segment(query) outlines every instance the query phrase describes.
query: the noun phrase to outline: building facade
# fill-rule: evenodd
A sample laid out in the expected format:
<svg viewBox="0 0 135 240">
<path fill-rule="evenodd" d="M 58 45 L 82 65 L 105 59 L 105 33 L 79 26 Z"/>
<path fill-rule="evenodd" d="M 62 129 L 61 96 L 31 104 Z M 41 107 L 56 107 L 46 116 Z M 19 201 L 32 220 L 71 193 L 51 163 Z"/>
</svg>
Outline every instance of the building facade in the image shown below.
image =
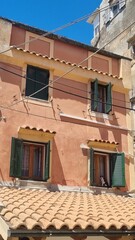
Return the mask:
<svg viewBox="0 0 135 240">
<path fill-rule="evenodd" d="M 131 61 L 128 57 L 124 57 L 103 50 L 93 54 L 97 49 L 59 36 L 42 31 L 26 25 L 1 18 L 0 25 L 2 32 L 0 39 L 0 52 L 1 88 L 0 103 L 1 107 L 0 128 L 2 139 L 0 146 L 0 172 L 1 198 L 6 207 L 2 204 L 0 222 L 2 227 L 0 234 L 5 240 L 9 237 L 43 237 L 53 234 L 67 236 L 77 235 L 81 234 L 81 238 L 94 235 L 106 236 L 108 234 L 114 235 L 118 230 L 121 237 L 124 225 L 134 235 L 133 227 L 134 223 L 133 218 L 117 225 L 118 220 L 111 220 L 113 215 L 105 220 L 104 218 L 94 220 L 89 216 L 85 219 L 89 209 L 84 210 L 87 200 L 93 210 L 97 200 L 92 193 L 99 194 L 99 203 L 102 192 L 126 194 L 134 188 L 134 169 L 129 98 L 130 84 L 130 67 Z M 115 203 L 115 199 L 106 196 L 101 201 L 109 208 L 110 202 Z M 78 216 L 81 203 L 83 207 L 81 211 L 83 218 Z M 123 198 L 118 198 L 119 205 L 123 205 Z M 32 193 L 29 188 L 40 189 Z M 121 214 L 128 220 L 127 216 L 121 209 Z M 61 214 L 56 216 L 59 208 Z M 100 231 L 103 226 L 104 234 Z M 41 204 L 40 193 L 43 200 Z M 61 213 L 63 207 L 66 211 Z M 114 225 L 116 232 L 112 231 Z M 25 212 L 21 205 L 25 206 Z M 76 195 L 76 191 L 81 193 Z M 97 211 L 101 208 L 98 206 Z M 64 192 L 68 189 L 68 193 Z"/>
<path fill-rule="evenodd" d="M 135 17 L 134 12 L 135 4 L 134 0 L 114 0 L 106 1 L 108 0 L 103 0 L 100 5 L 98 10 L 93 14 L 93 16 L 88 19 L 88 22 L 94 25 L 94 36 L 91 42 L 92 46 L 94 46 L 105 49 L 121 55 L 126 56 L 132 59 L 131 64 L 131 75 L 130 80 L 132 85 L 130 93 L 131 106 L 132 112 L 131 110 L 132 120 L 132 132 L 133 140 L 135 137 L 135 115 L 134 111 L 135 107 L 135 80 L 134 82 L 135 76 Z"/>
</svg>

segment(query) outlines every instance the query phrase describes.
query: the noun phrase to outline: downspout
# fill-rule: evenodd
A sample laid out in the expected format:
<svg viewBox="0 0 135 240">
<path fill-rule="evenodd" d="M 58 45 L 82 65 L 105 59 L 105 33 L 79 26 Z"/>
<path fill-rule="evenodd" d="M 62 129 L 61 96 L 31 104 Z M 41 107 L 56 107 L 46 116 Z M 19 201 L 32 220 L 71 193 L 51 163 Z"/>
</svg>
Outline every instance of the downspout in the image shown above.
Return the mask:
<svg viewBox="0 0 135 240">
<path fill-rule="evenodd" d="M 101 19 L 100 14 L 100 6 L 99 9 L 99 34 L 98 38 L 94 47 L 97 47 L 98 44 L 100 39 L 100 28 L 101 22 L 100 24 Z"/>
</svg>

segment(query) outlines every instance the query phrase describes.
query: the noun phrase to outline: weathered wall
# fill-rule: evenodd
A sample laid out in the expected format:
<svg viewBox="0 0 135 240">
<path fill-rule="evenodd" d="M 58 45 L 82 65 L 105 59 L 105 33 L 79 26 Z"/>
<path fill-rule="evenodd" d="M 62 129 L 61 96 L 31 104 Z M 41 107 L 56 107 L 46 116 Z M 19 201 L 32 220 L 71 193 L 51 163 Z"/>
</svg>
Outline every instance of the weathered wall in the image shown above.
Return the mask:
<svg viewBox="0 0 135 240">
<path fill-rule="evenodd" d="M 17 50 L 13 50 L 4 56 L 1 56 L 1 67 L 9 71 L 13 71 L 15 74 L 2 70 L 1 73 L 0 84 L 1 90 L 0 97 L 1 105 L 4 106 L 1 110 L 1 116 L 6 117 L 1 122 L 0 134 L 3 136 L 2 143 L 0 146 L 0 180 L 5 181 L 10 180 L 9 175 L 9 167 L 11 148 L 11 137 L 18 137 L 18 129 L 22 126 L 30 126 L 38 128 L 48 129 L 52 131 L 56 131 L 52 147 L 51 174 L 51 182 L 64 185 L 81 186 L 88 186 L 88 171 L 89 173 L 88 160 L 89 150 L 83 150 L 80 145 L 90 139 L 106 139 L 111 142 L 119 142 L 118 150 L 126 153 L 126 186 L 128 190 L 130 185 L 129 174 L 129 158 L 128 135 L 127 110 L 113 106 L 113 110 L 109 116 L 103 116 L 103 114 L 92 114 L 90 110 L 90 81 L 96 78 L 105 83 L 111 82 L 113 86 L 113 103 L 117 105 L 119 97 L 120 106 L 126 107 L 127 95 L 129 87 L 123 74 L 123 80 L 113 76 L 112 73 L 120 73 L 120 60 L 102 56 L 93 61 L 88 61 L 88 66 L 92 66 L 101 72 L 81 68 L 77 68 L 71 73 L 63 77 L 56 81 L 62 74 L 71 69 L 71 65 L 60 62 L 54 59 L 50 59 Z M 55 81 L 51 90 L 50 101 L 41 103 L 40 101 L 23 99 L 23 94 L 25 87 L 25 77 L 20 77 L 26 75 L 26 68 L 27 64 L 33 65 L 44 68 L 50 69 L 50 79 Z M 67 44 L 61 44 L 52 40 L 44 40 L 38 49 L 39 41 L 33 43 L 27 44 L 26 48 L 29 50 L 45 53 L 50 55 L 72 63 L 77 63 L 91 53 L 81 48 Z M 30 36 L 27 31 L 26 36 L 23 30 L 20 34 L 19 42 L 23 41 L 26 37 Z M 12 33 L 11 41 L 13 45 L 18 43 Z M 14 33 L 16 37 L 18 29 L 14 28 Z M 129 64 L 127 63 L 125 67 L 129 72 Z M 69 94 L 63 91 L 67 91 L 71 94 Z M 110 76 L 106 72 L 111 73 Z M 61 115 L 62 113 L 66 115 Z"/>
</svg>

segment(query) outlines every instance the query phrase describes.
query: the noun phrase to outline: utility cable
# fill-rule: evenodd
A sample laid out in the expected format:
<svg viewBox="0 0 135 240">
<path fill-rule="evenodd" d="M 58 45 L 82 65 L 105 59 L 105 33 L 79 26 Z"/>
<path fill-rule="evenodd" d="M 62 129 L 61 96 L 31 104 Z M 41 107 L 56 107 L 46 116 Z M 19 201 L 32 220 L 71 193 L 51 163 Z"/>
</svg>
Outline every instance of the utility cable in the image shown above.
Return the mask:
<svg viewBox="0 0 135 240">
<path fill-rule="evenodd" d="M 20 77 L 26 79 L 26 77 L 20 74 L 13 72 L 2 67 L 0 67 L 0 69 L 7 72 Z M 82 91 L 81 90 L 85 93 L 89 94 L 92 93 L 81 89 L 80 89 L 70 86 L 64 84 L 64 85 L 60 83 L 59 83 L 60 85 L 72 88 L 73 89 L 78 90 Z M 47 85 L 43 83 L 36 80 L 32 79 L 28 77 L 27 76 L 27 80 L 37 83 L 41 85 L 45 86 Z M 70 92 L 64 90 L 58 89 L 60 88 L 52 87 L 50 85 L 50 88 L 63 92 L 69 94 L 74 95 Z M 125 103 L 128 103 L 129 105 L 130 102 L 125 101 L 114 98 L 112 99 L 115 100 Z M 82 98 L 82 97 L 81 95 L 77 94 L 73 96 L 76 96 Z M 83 97 L 84 98 L 90 100 L 92 99 Z M 10 105 L 10 107 L 13 106 L 15 104 L 17 103 L 15 103 L 12 105 Z M 102 103 L 106 103 L 104 102 L 102 101 Z M 118 105 L 117 107 L 119 107 Z"/>
<path fill-rule="evenodd" d="M 29 40 L 14 46 L 10 46 L 10 47 L 0 52 L 0 54 L 2 54 L 9 51 L 10 50 L 15 47 L 15 48 L 20 47 L 24 45 L 39 39 L 43 37 L 45 37 L 49 35 L 59 31 L 73 25 L 82 21 L 90 17 L 94 16 L 98 13 L 102 12 L 103 11 L 107 11 L 105 10 L 110 9 L 110 6 L 108 6 L 101 8 L 96 10 L 96 11 L 91 14 L 87 14 L 82 17 L 78 18 L 77 19 L 70 22 L 55 29 L 51 31 L 47 32 L 46 32 L 42 34 L 41 35 Z M 119 2 L 113 4 L 111 4 L 111 8 L 113 6 L 119 5 Z M 124 0 L 123 3 L 125 2 Z"/>
<path fill-rule="evenodd" d="M 80 66 L 78 65 L 80 65 L 86 61 L 90 58 L 95 55 L 100 51 L 106 46 L 116 39 L 117 37 L 121 35 L 121 33 L 122 33 L 132 26 L 133 25 L 135 24 L 135 21 L 132 23 L 126 28 L 121 32 L 118 34 L 112 39 L 110 41 L 100 48 L 96 50 L 96 51 L 80 62 L 75 66 L 73 67 L 69 70 L 63 74 L 59 77 L 54 80 L 50 83 L 38 90 L 28 96 L 27 95 L 27 99 L 29 96 L 29 98 L 43 90 L 54 83 L 55 82 L 57 81 L 71 72 L 78 67 Z M 19 100 L 16 104 L 22 101 L 24 100 Z"/>
<path fill-rule="evenodd" d="M 90 58 L 95 55 L 106 46 L 111 43 L 114 39 L 121 35 L 121 33 L 122 33 L 132 26 L 133 25 L 135 24 L 135 21 L 132 23 L 126 28 L 116 36 L 103 46 L 95 51 L 95 52 L 90 55 L 75 66 L 73 67 L 69 70 L 63 74 L 59 77 L 54 80 L 49 84 L 43 87 L 37 91 L 33 93 L 28 96 L 27 95 L 27 99 L 38 93 L 43 90 L 49 86 L 53 85 L 52 84 L 68 74 L 78 67 L 80 65 Z M 13 106 L 25 100 L 23 99 L 25 98 L 22 99 L 11 105 L 9 107 Z"/>
<path fill-rule="evenodd" d="M 0 105 L 0 109 L 1 108 L 5 110 L 8 110 L 19 113 L 32 116 L 35 117 L 46 119 L 44 118 L 49 119 L 56 121 L 56 120 L 61 122 L 61 121 L 58 117 L 57 120 L 54 116 L 54 118 L 50 117 L 42 116 L 38 114 L 23 112 L 25 111 L 10 108 L 8 107 L 4 107 Z M 103 124 L 101 128 L 105 128 L 105 130 L 108 126 L 107 127 L 104 123 L 104 126 Z M 129 129 L 125 129 L 130 132 L 133 130 Z M 85 125 L 87 125 L 86 123 L 85 121 Z M 80 125 L 84 125 L 83 123 Z M 6 119 L 5 120 L 6 122 Z"/>
<path fill-rule="evenodd" d="M 83 92 L 89 94 L 92 92 L 88 91 L 87 91 L 77 87 L 74 87 L 70 85 L 65 84 L 61 82 L 61 83 L 59 82 L 54 83 L 65 87 L 66 87 L 77 90 L 81 92 Z M 26 71 L 24 70 L 21 71 L 24 72 L 25 75 L 22 75 L 14 72 L 10 70 L 8 70 L 2 67 L 0 67 L 1 70 L 5 71 L 20 77 L 26 79 Z M 43 83 L 34 79 L 27 77 L 27 79 L 33 82 L 37 83 L 41 85 L 45 86 L 47 85 Z M 128 104 L 132 102 L 128 101 L 127 101 L 116 98 L 113 98 L 113 100 L 116 100 L 120 102 L 127 103 L 128 103 Z M 14 69 L 19 70 L 19 69 L 14 66 L 9 65 L 11 66 L 10 67 Z M 54 80 L 49 80 L 52 81 Z"/>
<path fill-rule="evenodd" d="M 57 81 L 68 74 L 69 73 L 71 72 L 84 62 L 93 56 L 101 50 L 111 42 L 123 32 L 133 25 L 135 22 L 135 21 L 132 23 L 126 28 L 116 36 L 107 43 L 102 47 L 98 49 L 92 54 L 83 60 L 75 66 L 73 67 L 68 71 L 59 77 L 54 80 L 49 84 L 45 86 L 37 91 L 28 96 L 27 95 L 27 99 L 29 97 L 31 97 L 36 94 L 43 90 L 49 86 L 51 86 L 49 85 Z M 20 102 L 24 101 L 24 99 L 22 99 L 11 105 L 12 106 L 13 106 L 19 103 Z"/>
<path fill-rule="evenodd" d="M 49 87 L 53 89 L 67 94 L 78 97 L 79 98 L 81 98 L 87 100 L 93 100 L 91 98 L 83 96 L 73 93 L 72 93 L 68 91 L 64 90 L 54 87 L 51 86 Z M 111 104 L 111 106 L 127 110 L 131 110 L 135 111 L 135 109 L 130 108 L 114 104 Z M 99 102 L 105 104 L 106 104 L 106 102 L 97 100 L 97 102 Z M 13 107 L 11 106 L 16 105 L 16 103 L 12 105 L 7 107 L 8 108 Z M 15 73 L 15 75 L 23 77 L 23 76 L 20 75 Z M 33 79 L 29 78 L 27 79 L 33 81 Z M 34 80 L 34 82 L 40 83 L 39 82 Z M 12 72 L 10 71 L 9 71 L 10 73 Z M 24 98 L 27 99 L 27 97 Z M 43 82 L 42 84 L 44 85 Z M 2 69 L 3 71 L 3 68 Z"/>
</svg>

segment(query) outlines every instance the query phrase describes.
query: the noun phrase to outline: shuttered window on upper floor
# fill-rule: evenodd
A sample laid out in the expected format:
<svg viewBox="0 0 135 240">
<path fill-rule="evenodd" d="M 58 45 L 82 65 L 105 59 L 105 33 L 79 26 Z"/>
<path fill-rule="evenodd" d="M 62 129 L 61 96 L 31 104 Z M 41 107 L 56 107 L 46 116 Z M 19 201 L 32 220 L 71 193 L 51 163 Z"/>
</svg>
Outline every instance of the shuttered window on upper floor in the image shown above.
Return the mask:
<svg viewBox="0 0 135 240">
<path fill-rule="evenodd" d="M 41 100 L 48 100 L 49 94 L 49 86 L 48 88 L 49 80 L 49 70 L 45 69 L 43 69 L 36 67 L 28 65 L 27 68 L 26 84 L 25 93 L 26 96 L 34 98 Z"/>
<path fill-rule="evenodd" d="M 95 80 L 95 81 L 91 83 L 91 110 L 94 111 L 104 113 L 109 113 L 112 109 L 112 87 L 111 83 L 110 83 L 106 85 L 99 84 L 98 79 Z"/>
</svg>

